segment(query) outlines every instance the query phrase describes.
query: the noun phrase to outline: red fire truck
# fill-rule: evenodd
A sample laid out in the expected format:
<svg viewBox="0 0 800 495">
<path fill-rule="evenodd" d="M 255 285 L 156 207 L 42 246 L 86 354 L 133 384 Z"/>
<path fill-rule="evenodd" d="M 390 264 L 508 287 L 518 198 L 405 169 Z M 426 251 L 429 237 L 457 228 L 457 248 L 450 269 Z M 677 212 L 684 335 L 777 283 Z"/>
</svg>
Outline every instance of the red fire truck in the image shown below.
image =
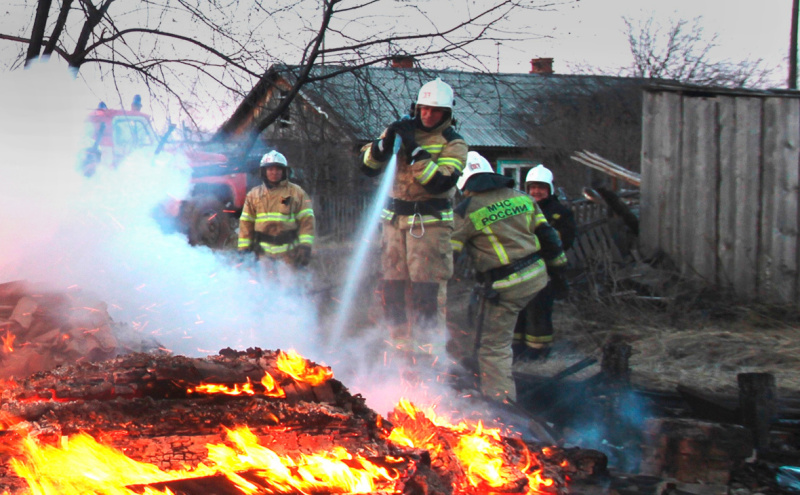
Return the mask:
<svg viewBox="0 0 800 495">
<path fill-rule="evenodd" d="M 205 245 L 215 248 L 225 247 L 238 221 L 247 191 L 247 171 L 231 165 L 225 155 L 197 150 L 187 144 L 170 141 L 171 128 L 164 136 L 158 136 L 153 128 L 150 116 L 140 111 L 140 99 L 136 96 L 131 110 L 109 109 L 102 103 L 88 117 L 88 132 L 93 144 L 86 149 L 80 165 L 85 176 L 92 176 L 98 167 L 117 167 L 123 159 L 135 150 L 148 150 L 154 156 L 163 153 L 182 153 L 192 170 L 192 188 L 190 198 L 165 204 L 160 214 L 164 220 L 171 220 L 172 227 L 186 234 L 191 245 Z"/>
</svg>

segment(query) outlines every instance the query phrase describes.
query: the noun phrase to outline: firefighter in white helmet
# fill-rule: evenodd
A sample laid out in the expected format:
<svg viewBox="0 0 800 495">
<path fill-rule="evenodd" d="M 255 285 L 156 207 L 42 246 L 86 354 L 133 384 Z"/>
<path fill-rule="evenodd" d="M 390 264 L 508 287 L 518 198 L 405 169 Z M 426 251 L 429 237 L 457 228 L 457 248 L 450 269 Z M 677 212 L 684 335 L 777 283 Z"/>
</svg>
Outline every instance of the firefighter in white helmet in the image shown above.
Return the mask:
<svg viewBox="0 0 800 495">
<path fill-rule="evenodd" d="M 431 330 L 443 326 L 443 316 L 446 299 L 446 284 L 453 271 L 450 241 L 453 225 L 452 199 L 455 195 L 455 185 L 466 161 L 468 145 L 453 127 L 454 91 L 448 84 L 438 78 L 421 86 L 413 110 L 413 114 L 389 124 L 379 138 L 363 147 L 360 162 L 361 171 L 370 177 L 380 174 L 391 159 L 396 136 L 403 143 L 397 157 L 397 169 L 388 203 L 383 211 L 382 248 L 383 295 L 384 313 L 393 346 L 404 354 L 425 348 L 422 344 L 430 343 Z M 406 312 L 406 290 L 410 295 L 411 315 Z"/>
<path fill-rule="evenodd" d="M 516 361 L 529 361 L 548 357 L 554 334 L 552 317 L 555 300 L 567 298 L 568 285 L 562 273 L 553 273 L 546 287 L 520 312 L 514 334 L 514 343 L 513 348 Z M 553 183 L 553 173 L 543 165 L 539 164 L 531 169 L 526 175 L 525 190 L 532 196 L 550 224 L 558 233 L 564 250 L 570 249 L 575 239 L 577 228 L 573 212 L 558 200 Z"/>
<path fill-rule="evenodd" d="M 273 150 L 263 155 L 259 168 L 262 184 L 250 190 L 247 194 L 240 219 L 238 245 L 239 251 L 252 251 L 265 262 L 281 261 L 291 266 L 304 267 L 310 263 L 315 233 L 315 220 L 311 199 L 301 187 L 289 181 L 289 168 L 285 155 Z"/>
<path fill-rule="evenodd" d="M 516 401 L 516 390 L 512 372 L 512 342 L 514 327 L 519 311 L 547 284 L 549 271 L 565 266 L 567 262 L 557 233 L 547 222 L 543 214 L 531 197 L 513 188 L 514 180 L 494 172 L 487 160 L 477 152 L 469 152 L 465 170 L 457 185 L 466 198 L 455 209 L 455 230 L 452 237 L 454 251 L 465 249 L 472 259 L 479 285 L 475 289 L 480 300 L 473 324 L 475 335 L 473 348 L 477 358 L 477 371 L 480 391 L 485 397 L 500 401 Z M 462 362 L 468 362 L 471 356 L 463 356 Z"/>
</svg>

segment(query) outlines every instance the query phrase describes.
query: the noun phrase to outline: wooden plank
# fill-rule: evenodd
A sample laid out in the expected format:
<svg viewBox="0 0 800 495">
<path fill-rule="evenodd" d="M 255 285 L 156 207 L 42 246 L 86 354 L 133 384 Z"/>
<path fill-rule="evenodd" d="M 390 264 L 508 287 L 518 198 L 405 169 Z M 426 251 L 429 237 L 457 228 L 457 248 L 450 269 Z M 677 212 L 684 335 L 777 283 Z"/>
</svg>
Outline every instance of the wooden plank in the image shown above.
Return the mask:
<svg viewBox="0 0 800 495">
<path fill-rule="evenodd" d="M 733 277 L 735 272 L 734 257 L 734 248 L 736 241 L 736 179 L 734 171 L 737 154 L 735 138 L 735 132 L 737 119 L 736 106 L 736 98 L 726 96 L 718 97 L 719 174 L 719 203 L 717 221 L 717 228 L 718 236 L 716 250 L 719 263 L 717 268 L 716 281 L 721 287 L 730 288 L 734 287 Z"/>
<path fill-rule="evenodd" d="M 682 164 L 680 210 L 682 214 L 679 231 L 681 259 L 680 267 L 685 274 L 698 277 L 710 283 L 716 282 L 716 250 L 717 242 L 716 223 L 717 219 L 718 179 L 717 156 L 718 147 L 716 99 L 701 97 L 684 97 Z"/>
<path fill-rule="evenodd" d="M 640 161 L 641 179 L 641 189 L 640 217 L 642 224 L 640 242 L 640 248 L 645 256 L 651 256 L 656 253 L 659 248 L 658 244 L 659 220 L 656 198 L 658 193 L 657 172 L 655 161 L 657 154 L 658 145 L 656 130 L 656 120 L 659 115 L 657 111 L 658 93 L 645 91 L 643 95 L 642 136 L 642 145 Z"/>
<path fill-rule="evenodd" d="M 600 226 L 598 230 L 598 234 L 602 239 L 604 247 L 608 252 L 608 256 L 613 263 L 623 263 L 623 256 L 615 240 L 608 224 L 607 223 Z"/>
<path fill-rule="evenodd" d="M 680 95 L 668 93 L 663 107 L 665 132 L 663 139 L 660 179 L 663 185 L 664 191 L 660 198 L 660 214 L 662 218 L 662 227 L 659 236 L 660 242 L 667 253 L 674 256 L 678 252 L 679 244 L 678 234 L 680 227 L 681 213 L 678 207 L 681 198 L 682 168 L 681 156 L 683 119 L 682 115 L 683 99 Z"/>
<path fill-rule="evenodd" d="M 798 286 L 800 273 L 798 269 L 800 243 L 797 237 L 800 226 L 800 167 L 800 101 L 787 98 L 783 100 L 786 107 L 785 123 L 787 132 L 787 140 L 782 150 L 782 162 L 785 166 L 783 173 L 777 174 L 778 190 L 774 197 L 776 202 L 777 230 L 773 232 L 774 259 L 778 261 L 779 269 L 775 271 L 775 284 L 779 289 L 779 297 L 782 302 L 800 305 L 800 287 Z"/>
<path fill-rule="evenodd" d="M 642 174 L 641 201 L 640 206 L 641 224 L 640 240 L 642 252 L 647 256 L 662 250 L 672 255 L 677 245 L 676 227 L 679 217 L 677 206 L 680 193 L 680 171 L 681 101 L 680 95 L 664 92 L 646 92 L 643 104 L 643 138 L 641 164 Z"/>
<path fill-rule="evenodd" d="M 759 238 L 758 269 L 758 291 L 760 296 L 768 301 L 782 303 L 796 303 L 797 285 L 798 169 L 798 141 L 800 137 L 800 109 L 797 102 L 791 99 L 771 98 L 764 103 L 764 165 L 762 169 L 762 202 L 761 219 L 762 227 Z"/>
<path fill-rule="evenodd" d="M 761 160 L 763 99 L 740 97 L 736 99 L 733 166 L 734 190 L 733 205 L 724 205 L 734 211 L 734 225 L 729 233 L 734 236 L 733 253 L 733 265 L 731 275 L 733 286 L 737 294 L 743 297 L 754 297 L 756 293 L 758 264 L 757 259 L 760 224 L 761 182 Z"/>
</svg>

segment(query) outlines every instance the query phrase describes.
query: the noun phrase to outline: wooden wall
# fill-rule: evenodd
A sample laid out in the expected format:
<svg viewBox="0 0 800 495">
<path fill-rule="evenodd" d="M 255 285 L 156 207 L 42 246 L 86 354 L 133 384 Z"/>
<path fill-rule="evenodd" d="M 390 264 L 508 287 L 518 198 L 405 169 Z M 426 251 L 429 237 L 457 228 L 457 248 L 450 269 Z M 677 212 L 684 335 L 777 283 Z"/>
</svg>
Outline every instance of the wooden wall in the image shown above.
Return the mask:
<svg viewBox="0 0 800 495">
<path fill-rule="evenodd" d="M 662 250 L 678 263 L 685 275 L 698 277 L 717 286 L 733 289 L 737 295 L 766 302 L 800 304 L 800 289 L 798 231 L 800 227 L 800 207 L 798 186 L 800 171 L 800 98 L 796 95 L 778 95 L 753 92 L 697 93 L 669 90 L 649 90 L 644 93 L 640 245 L 646 255 Z"/>
</svg>

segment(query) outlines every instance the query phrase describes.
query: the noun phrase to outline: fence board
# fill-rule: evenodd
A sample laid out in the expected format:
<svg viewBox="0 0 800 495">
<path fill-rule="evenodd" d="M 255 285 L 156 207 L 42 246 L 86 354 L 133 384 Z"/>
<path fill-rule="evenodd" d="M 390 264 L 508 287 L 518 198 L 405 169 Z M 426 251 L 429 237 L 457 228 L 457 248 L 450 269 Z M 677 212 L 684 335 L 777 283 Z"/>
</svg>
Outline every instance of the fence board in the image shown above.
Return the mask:
<svg viewBox="0 0 800 495">
<path fill-rule="evenodd" d="M 722 286 L 730 288 L 734 287 L 733 277 L 735 265 L 734 252 L 736 240 L 736 182 L 735 167 L 737 154 L 736 145 L 736 125 L 738 115 L 736 111 L 736 98 L 724 96 L 718 99 L 719 153 L 719 196 L 720 206 L 717 219 L 718 243 L 716 248 L 717 256 L 719 261 L 716 282 Z"/>
<path fill-rule="evenodd" d="M 644 140 L 649 144 L 649 148 L 643 148 L 642 161 L 643 176 L 641 206 L 642 226 L 641 238 L 644 251 L 648 254 L 661 250 L 671 253 L 677 252 L 678 243 L 677 232 L 680 216 L 678 209 L 680 194 L 680 165 L 681 129 L 682 125 L 681 112 L 682 101 L 680 95 L 665 92 L 645 95 L 643 119 L 651 124 L 645 126 Z M 649 180 L 643 180 L 646 174 Z"/>
<path fill-rule="evenodd" d="M 735 236 L 734 247 L 734 265 L 732 277 L 736 293 L 745 297 L 752 297 L 756 294 L 757 272 L 758 234 L 760 227 L 759 215 L 761 199 L 760 191 L 761 187 L 760 182 L 762 164 L 761 157 L 763 99 L 758 98 L 737 98 L 736 105 L 734 174 L 735 184 L 735 196 L 732 203 L 721 206 L 734 212 L 735 226 L 732 232 Z"/>
<path fill-rule="evenodd" d="M 800 101 L 786 99 L 770 99 L 765 102 L 764 113 L 765 132 L 764 143 L 764 166 L 762 170 L 762 192 L 763 204 L 761 216 L 762 225 L 759 254 L 759 292 L 769 300 L 786 303 L 797 301 L 798 195 L 798 143 L 800 139 Z"/>
<path fill-rule="evenodd" d="M 717 164 L 718 148 L 716 98 L 694 98 L 691 105 L 684 105 L 681 155 L 680 198 L 679 202 L 681 218 L 678 227 L 679 256 L 677 260 L 683 273 L 691 273 L 713 283 L 716 279 L 716 224 L 718 173 Z"/>
<path fill-rule="evenodd" d="M 659 250 L 669 250 L 668 242 L 669 234 L 667 217 L 660 214 L 669 204 L 669 188 L 665 186 L 663 178 L 667 168 L 674 166 L 677 157 L 673 158 L 671 145 L 680 135 L 680 123 L 676 121 L 678 116 L 675 102 L 676 96 L 668 93 L 645 93 L 642 108 L 642 154 L 641 161 L 642 173 L 641 224 L 641 249 L 649 256 L 654 254 Z"/>
<path fill-rule="evenodd" d="M 643 131 L 641 244 L 646 255 L 661 248 L 684 269 L 725 287 L 732 287 L 739 296 L 774 302 L 800 304 L 800 105 L 800 100 L 793 95 L 733 94 L 720 92 L 716 97 L 667 90 L 646 93 Z M 676 130 L 681 130 L 679 143 L 674 140 Z M 672 217 L 671 212 L 679 212 L 682 217 Z"/>
</svg>

